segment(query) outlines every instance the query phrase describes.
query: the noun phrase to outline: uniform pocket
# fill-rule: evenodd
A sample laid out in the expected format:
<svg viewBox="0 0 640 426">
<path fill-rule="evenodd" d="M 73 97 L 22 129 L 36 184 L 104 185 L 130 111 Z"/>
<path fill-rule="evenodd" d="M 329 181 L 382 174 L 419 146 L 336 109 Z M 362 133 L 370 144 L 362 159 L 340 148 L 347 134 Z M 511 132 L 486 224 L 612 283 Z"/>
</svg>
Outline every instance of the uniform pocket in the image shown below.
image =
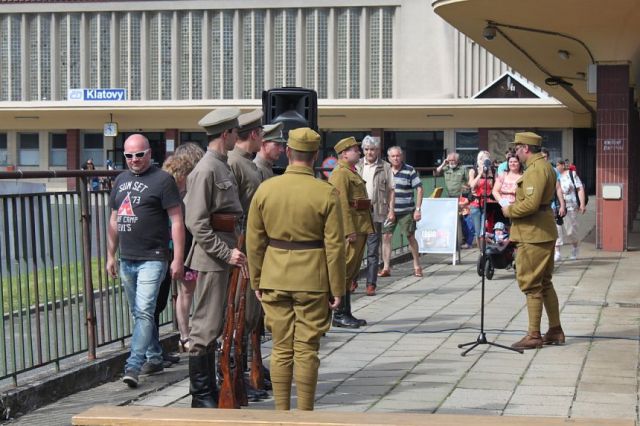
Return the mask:
<svg viewBox="0 0 640 426">
<path fill-rule="evenodd" d="M 224 181 L 217 182 L 215 183 L 216 187 L 220 190 L 227 190 L 233 186 L 232 182 L 229 180 L 222 180 Z"/>
</svg>

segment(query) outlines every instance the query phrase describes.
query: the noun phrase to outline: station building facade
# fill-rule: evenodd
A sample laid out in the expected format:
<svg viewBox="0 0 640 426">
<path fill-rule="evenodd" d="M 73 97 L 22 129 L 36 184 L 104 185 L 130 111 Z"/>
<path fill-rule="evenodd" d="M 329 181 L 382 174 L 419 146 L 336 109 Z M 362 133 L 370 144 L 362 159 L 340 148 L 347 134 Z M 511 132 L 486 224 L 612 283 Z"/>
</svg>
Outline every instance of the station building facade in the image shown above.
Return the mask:
<svg viewBox="0 0 640 426">
<path fill-rule="evenodd" d="M 151 142 L 154 160 L 160 163 L 175 146 L 188 141 L 207 143 L 197 121 L 214 107 L 235 106 L 247 111 L 260 106 L 263 90 L 278 87 L 306 87 L 318 92 L 318 124 L 323 137 L 323 156 L 332 155 L 335 142 L 346 135 L 379 135 L 385 147 L 399 145 L 407 151 L 407 162 L 418 167 L 432 167 L 447 152 L 456 151 L 470 165 L 479 149 L 487 149 L 500 159 L 515 131 L 526 129 L 541 132 L 553 157 L 573 159 L 587 184 L 595 172 L 595 136 L 589 116 L 575 112 L 527 80 L 440 18 L 426 0 L 388 0 L 296 1 L 292 0 L 56 1 L 0 1 L 0 168 L 25 170 L 76 169 L 90 157 L 98 167 L 108 160 L 123 168 L 122 145 L 128 134 L 144 133 Z M 123 89 L 124 100 L 97 100 L 94 89 Z M 118 135 L 105 136 L 105 123 L 117 123 Z M 65 182 L 51 181 L 49 187 L 56 188 Z"/>
</svg>

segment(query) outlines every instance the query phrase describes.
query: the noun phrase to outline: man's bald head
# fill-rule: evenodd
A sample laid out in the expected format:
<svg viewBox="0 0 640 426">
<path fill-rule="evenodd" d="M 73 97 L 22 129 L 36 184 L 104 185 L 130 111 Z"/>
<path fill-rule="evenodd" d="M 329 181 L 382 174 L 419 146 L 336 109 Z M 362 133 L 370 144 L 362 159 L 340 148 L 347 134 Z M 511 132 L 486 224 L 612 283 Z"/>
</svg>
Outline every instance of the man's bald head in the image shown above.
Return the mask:
<svg viewBox="0 0 640 426">
<path fill-rule="evenodd" d="M 140 134 L 133 134 L 126 139 L 124 145 L 124 153 L 127 165 L 132 172 L 136 174 L 143 174 L 151 165 L 151 149 L 147 138 Z"/>
</svg>

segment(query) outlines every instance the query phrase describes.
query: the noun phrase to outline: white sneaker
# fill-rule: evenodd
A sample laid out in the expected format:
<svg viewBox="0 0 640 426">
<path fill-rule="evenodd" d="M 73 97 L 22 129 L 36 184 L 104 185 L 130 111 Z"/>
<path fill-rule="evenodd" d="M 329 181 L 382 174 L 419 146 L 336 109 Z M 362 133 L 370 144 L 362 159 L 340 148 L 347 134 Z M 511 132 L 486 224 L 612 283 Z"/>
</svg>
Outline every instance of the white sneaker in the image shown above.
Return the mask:
<svg viewBox="0 0 640 426">
<path fill-rule="evenodd" d="M 578 256 L 579 250 L 577 246 L 574 246 L 572 249 L 571 255 L 570 258 L 572 260 L 576 260 Z"/>
<path fill-rule="evenodd" d="M 554 257 L 554 261 L 556 262 L 561 260 L 561 254 L 559 250 L 556 250 L 555 253 Z"/>
</svg>

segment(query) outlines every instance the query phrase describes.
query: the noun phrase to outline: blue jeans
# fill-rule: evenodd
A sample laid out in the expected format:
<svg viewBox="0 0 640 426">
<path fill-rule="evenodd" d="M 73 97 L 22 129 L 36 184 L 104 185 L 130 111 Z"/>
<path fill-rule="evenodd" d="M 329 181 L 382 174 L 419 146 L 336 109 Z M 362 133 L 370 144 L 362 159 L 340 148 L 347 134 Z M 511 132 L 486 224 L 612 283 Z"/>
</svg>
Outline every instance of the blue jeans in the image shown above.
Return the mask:
<svg viewBox="0 0 640 426">
<path fill-rule="evenodd" d="M 485 235 L 484 224 L 484 219 L 482 214 L 483 212 L 482 208 L 472 206 L 470 209 L 470 215 L 473 222 L 474 233 L 477 238 L 483 237 Z"/>
<path fill-rule="evenodd" d="M 146 358 L 149 362 L 162 363 L 162 349 L 159 343 L 158 329 L 154 320 L 154 315 L 158 292 L 168 266 L 166 261 L 141 261 L 121 259 L 120 264 L 120 277 L 126 293 L 131 313 L 134 320 L 134 326 L 131 341 L 131 350 L 130 355 L 125 364 L 125 370 L 133 370 L 139 372 Z"/>
</svg>

